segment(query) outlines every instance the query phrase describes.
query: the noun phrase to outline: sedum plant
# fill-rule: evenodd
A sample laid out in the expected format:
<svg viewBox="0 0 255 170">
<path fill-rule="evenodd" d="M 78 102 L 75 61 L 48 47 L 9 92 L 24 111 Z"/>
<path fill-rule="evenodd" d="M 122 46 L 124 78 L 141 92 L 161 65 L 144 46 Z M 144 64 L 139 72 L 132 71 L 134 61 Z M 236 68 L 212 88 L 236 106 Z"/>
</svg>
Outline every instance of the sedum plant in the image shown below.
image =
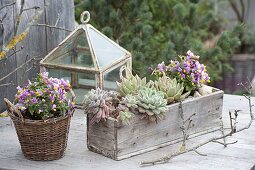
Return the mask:
<svg viewBox="0 0 255 170">
<path fill-rule="evenodd" d="M 119 113 L 120 115 L 120 119 L 124 122 L 128 124 L 129 124 L 129 120 L 134 116 L 135 108 L 136 110 L 138 106 L 137 105 L 138 101 L 136 96 L 129 94 L 122 98 L 122 99 L 119 105 L 118 106 Z"/>
<path fill-rule="evenodd" d="M 84 98 L 83 105 L 85 112 L 85 113 L 89 114 L 92 118 L 91 119 L 91 123 L 94 124 L 95 122 L 99 122 L 101 120 L 106 120 L 115 110 L 114 102 L 117 101 L 118 93 L 114 91 L 107 91 L 97 88 L 96 90 L 92 89 Z"/>
<path fill-rule="evenodd" d="M 183 83 L 178 83 L 176 79 L 177 78 L 172 79 L 168 77 L 164 74 L 163 75 L 163 76 L 158 78 L 158 80 L 154 82 L 154 87 L 158 90 L 164 92 L 164 96 L 167 101 L 168 104 L 173 103 L 175 101 L 179 101 L 185 99 L 190 93 L 191 92 L 187 92 L 183 94 L 184 90 L 184 88 Z"/>
<path fill-rule="evenodd" d="M 148 119 L 153 121 L 155 120 L 156 122 L 164 117 L 165 112 L 167 111 L 167 106 L 166 108 L 167 102 L 166 98 L 165 100 L 164 97 L 164 93 L 155 89 L 146 87 L 140 89 L 136 97 L 137 99 L 137 109 L 139 112 L 139 113 L 143 114 L 143 118 L 148 118 Z"/>
<path fill-rule="evenodd" d="M 138 75 L 134 76 L 131 74 L 124 78 L 123 76 L 121 83 L 117 82 L 117 87 L 118 85 L 119 92 L 121 96 L 125 96 L 129 94 L 135 95 L 136 93 L 137 95 L 138 90 L 142 87 L 148 86 L 146 82 L 146 78 L 140 78 Z"/>
</svg>

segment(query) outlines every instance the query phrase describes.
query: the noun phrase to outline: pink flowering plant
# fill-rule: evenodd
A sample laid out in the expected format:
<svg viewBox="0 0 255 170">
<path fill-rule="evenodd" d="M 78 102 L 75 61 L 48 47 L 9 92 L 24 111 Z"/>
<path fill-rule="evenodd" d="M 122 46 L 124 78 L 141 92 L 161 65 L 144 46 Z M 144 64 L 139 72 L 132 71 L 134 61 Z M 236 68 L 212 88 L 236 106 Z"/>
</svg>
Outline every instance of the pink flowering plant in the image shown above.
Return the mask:
<svg viewBox="0 0 255 170">
<path fill-rule="evenodd" d="M 200 87 L 203 84 L 209 83 L 210 82 L 210 78 L 207 72 L 206 67 L 205 65 L 200 63 L 199 60 L 200 56 L 196 55 L 189 50 L 187 53 L 187 56 L 179 56 L 179 60 L 171 60 L 169 64 L 167 65 L 163 62 L 159 64 L 158 65 L 155 69 L 151 68 L 148 69 L 152 71 L 152 74 L 157 75 L 155 76 L 160 77 L 165 74 L 169 77 L 171 78 L 175 78 L 179 81 L 177 82 L 183 83 L 185 88 L 186 88 L 186 91 L 193 91 Z"/>
<path fill-rule="evenodd" d="M 67 94 L 71 89 L 70 82 L 65 80 L 49 77 L 47 72 L 42 72 L 44 73 L 39 73 L 37 77 L 34 82 L 29 81 L 22 89 L 19 85 L 17 88 L 18 92 L 15 96 L 16 105 L 21 112 L 24 117 L 29 119 L 36 120 L 45 120 L 56 117 L 64 116 L 67 114 L 72 114 L 74 107 L 74 102 L 67 98 Z"/>
</svg>

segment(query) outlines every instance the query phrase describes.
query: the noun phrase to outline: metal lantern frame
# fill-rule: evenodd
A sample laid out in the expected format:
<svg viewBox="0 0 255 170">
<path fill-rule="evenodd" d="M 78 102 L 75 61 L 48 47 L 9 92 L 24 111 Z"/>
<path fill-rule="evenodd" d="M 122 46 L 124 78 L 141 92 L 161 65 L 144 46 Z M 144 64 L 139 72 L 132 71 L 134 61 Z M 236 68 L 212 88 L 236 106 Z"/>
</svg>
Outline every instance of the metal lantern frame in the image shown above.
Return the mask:
<svg viewBox="0 0 255 170">
<path fill-rule="evenodd" d="M 62 70 L 71 72 L 71 84 L 77 84 L 78 86 L 78 77 L 77 73 L 84 73 L 95 74 L 96 88 L 100 88 L 103 89 L 104 85 L 104 75 L 110 72 L 115 69 L 124 65 L 130 70 L 132 70 L 132 58 L 131 53 L 126 50 L 110 39 L 88 23 L 90 19 L 90 15 L 88 11 L 84 11 L 81 15 L 81 20 L 82 24 L 80 25 L 71 33 L 54 49 L 43 59 L 40 61 L 40 65 L 41 71 L 46 69 L 51 69 Z M 74 64 L 78 61 L 76 57 L 72 56 L 71 60 L 72 64 L 61 64 L 51 63 L 50 61 L 55 57 L 57 57 L 53 55 L 58 49 L 63 47 L 63 43 L 64 45 L 70 37 L 74 36 L 74 34 L 80 30 L 84 31 L 84 33 L 86 36 L 88 44 L 89 49 L 85 49 L 85 50 L 89 50 L 91 55 L 94 66 L 94 68 L 83 66 L 78 66 Z M 91 36 L 88 30 L 93 29 L 96 33 L 105 39 L 105 40 L 113 45 L 124 53 L 125 54 L 118 59 L 114 61 L 110 61 L 112 62 L 106 66 L 100 66 L 98 59 L 99 57 L 103 57 L 97 55 L 96 50 L 91 41 Z M 89 88 L 88 86 L 84 85 L 79 85 L 80 87 L 85 88 Z M 86 16 L 87 16 L 86 20 L 84 20 L 85 15 Z M 81 87 L 84 86 L 86 87 Z"/>
</svg>

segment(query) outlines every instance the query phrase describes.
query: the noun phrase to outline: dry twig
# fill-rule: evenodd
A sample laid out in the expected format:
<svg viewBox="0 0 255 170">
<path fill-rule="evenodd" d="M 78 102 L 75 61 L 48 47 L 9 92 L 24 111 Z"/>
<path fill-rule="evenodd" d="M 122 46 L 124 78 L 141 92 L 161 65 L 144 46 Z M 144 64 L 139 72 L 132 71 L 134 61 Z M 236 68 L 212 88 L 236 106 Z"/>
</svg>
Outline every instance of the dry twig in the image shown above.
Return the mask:
<svg viewBox="0 0 255 170">
<path fill-rule="evenodd" d="M 62 30 L 69 32 L 72 32 L 72 30 L 61 27 L 53 26 L 54 25 L 40 24 L 34 24 L 31 26 L 42 26 L 46 27 L 51 28 Z"/>
<path fill-rule="evenodd" d="M 237 121 L 238 113 L 240 110 L 235 110 L 234 115 L 235 116 L 233 119 L 231 111 L 230 113 L 229 111 L 230 121 L 230 123 L 231 127 L 230 132 L 227 133 L 222 135 L 219 137 L 214 137 L 207 140 L 199 144 L 198 145 L 188 149 L 185 148 L 185 150 L 180 150 L 172 154 L 167 155 L 163 157 L 154 160 L 148 161 L 142 161 L 141 164 L 142 166 L 146 166 L 164 163 L 168 162 L 168 161 L 174 157 L 181 155 L 188 152 L 194 152 L 200 155 L 205 156 L 205 154 L 201 154 L 201 153 L 197 151 L 197 149 L 211 142 L 212 142 L 224 145 L 226 147 L 227 145 L 236 143 L 237 141 L 226 143 L 224 140 L 224 143 L 218 141 L 218 140 L 223 139 L 227 137 L 232 136 L 232 134 L 238 133 L 249 128 L 250 128 L 251 125 L 254 119 L 254 116 L 252 112 L 252 107 L 255 105 L 252 105 L 250 96 L 244 95 L 244 97 L 248 100 L 249 106 L 249 111 L 250 119 L 249 123 L 245 126 L 241 128 L 238 129 L 236 125 L 237 125 Z M 183 129 L 183 136 L 184 136 L 183 140 L 183 144 L 186 144 L 186 133 Z M 250 94 L 252 86 L 250 85 L 248 89 L 247 87 L 247 90 L 249 93 Z M 181 103 L 180 106 L 181 107 L 182 107 Z M 183 115 L 183 113 L 180 114 Z M 222 130 L 224 130 L 223 127 Z M 182 108 L 181 111 L 182 113 Z"/>
<path fill-rule="evenodd" d="M 5 8 L 9 6 L 11 6 L 15 4 L 16 4 L 16 2 L 12 2 L 14 3 L 10 3 L 5 5 L 1 7 L 0 6 L 0 11 Z"/>
</svg>

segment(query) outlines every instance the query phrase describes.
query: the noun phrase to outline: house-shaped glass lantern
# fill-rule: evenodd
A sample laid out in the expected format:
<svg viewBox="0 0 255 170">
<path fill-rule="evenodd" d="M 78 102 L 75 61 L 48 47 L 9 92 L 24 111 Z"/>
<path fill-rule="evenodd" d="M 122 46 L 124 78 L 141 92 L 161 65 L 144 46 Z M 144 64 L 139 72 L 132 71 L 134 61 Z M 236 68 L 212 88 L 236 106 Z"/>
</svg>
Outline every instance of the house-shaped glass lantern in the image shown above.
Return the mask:
<svg viewBox="0 0 255 170">
<path fill-rule="evenodd" d="M 116 81 L 120 81 L 119 73 L 122 66 L 127 67 L 130 71 L 132 66 L 131 54 L 126 50 L 100 32 L 91 25 L 87 23 L 90 17 L 89 13 L 86 11 L 81 14 L 81 21 L 83 24 L 79 26 L 68 36 L 53 50 L 40 62 L 41 69 L 46 69 L 51 77 L 61 78 L 69 80 L 73 88 L 76 95 L 76 103 L 81 104 L 84 96 L 90 89 L 94 88 L 98 88 L 112 90 L 117 88 Z M 84 20 L 84 16 L 88 16 L 85 22 Z"/>
</svg>

